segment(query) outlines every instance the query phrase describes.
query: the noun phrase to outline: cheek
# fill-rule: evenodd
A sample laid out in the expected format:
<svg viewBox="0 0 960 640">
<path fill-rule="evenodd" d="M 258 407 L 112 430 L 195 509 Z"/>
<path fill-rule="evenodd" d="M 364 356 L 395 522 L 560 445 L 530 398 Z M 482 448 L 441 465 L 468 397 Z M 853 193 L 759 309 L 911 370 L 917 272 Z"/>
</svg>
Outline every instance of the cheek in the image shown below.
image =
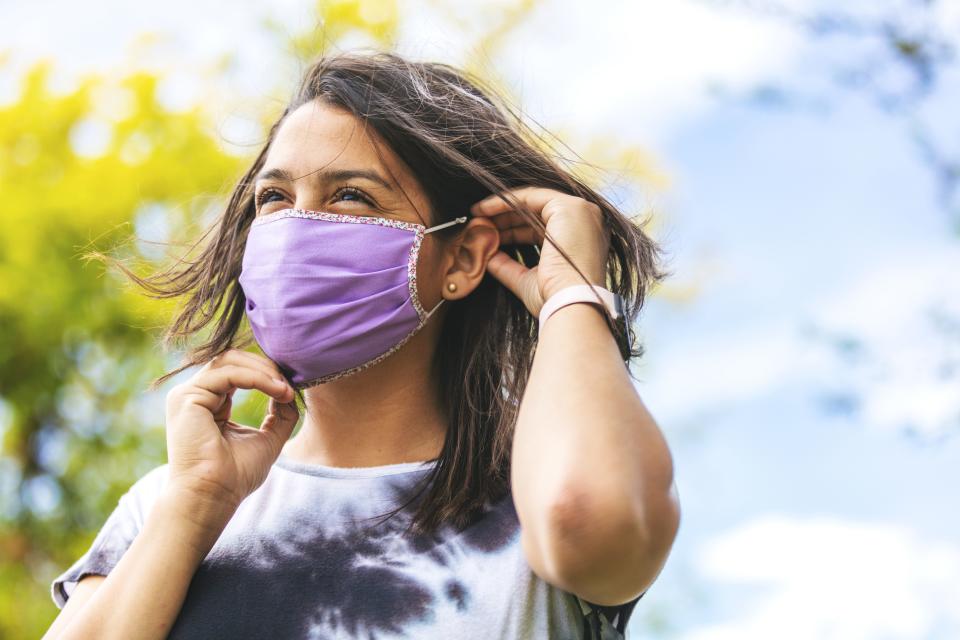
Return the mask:
<svg viewBox="0 0 960 640">
<path fill-rule="evenodd" d="M 445 255 L 439 243 L 425 238 L 420 249 L 417 270 L 417 288 L 423 302 L 434 303 L 440 296 L 440 291 L 444 278 Z"/>
</svg>

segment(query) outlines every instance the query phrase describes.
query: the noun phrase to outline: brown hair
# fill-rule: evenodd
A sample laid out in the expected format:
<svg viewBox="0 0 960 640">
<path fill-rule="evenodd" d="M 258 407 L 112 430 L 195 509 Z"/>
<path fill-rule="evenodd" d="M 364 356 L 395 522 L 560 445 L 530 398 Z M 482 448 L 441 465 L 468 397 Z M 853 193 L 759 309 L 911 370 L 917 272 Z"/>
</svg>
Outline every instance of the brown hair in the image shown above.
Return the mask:
<svg viewBox="0 0 960 640">
<path fill-rule="evenodd" d="M 453 219 L 485 196 L 528 184 L 552 188 L 598 204 L 611 231 L 607 287 L 623 297 L 628 323 L 635 319 L 651 286 L 670 274 L 658 265 L 661 248 L 632 219 L 626 217 L 605 198 L 564 169 L 545 150 L 555 148 L 524 124 L 518 112 L 465 72 L 443 63 L 411 61 L 396 53 L 355 51 L 324 55 L 308 66 L 292 99 L 270 129 L 266 143 L 233 190 L 220 217 L 190 248 L 201 250 L 196 260 L 182 259 L 144 278 L 120 265 L 124 272 L 154 298 L 186 297 L 185 303 L 164 333 L 164 346 L 194 336 L 209 327 L 202 342 L 188 350 L 183 365 L 154 380 L 152 389 L 185 368 L 202 363 L 227 350 L 250 344 L 252 337 L 237 338 L 245 316 L 245 297 L 238 283 L 246 235 L 255 214 L 253 179 L 262 167 L 274 136 L 286 115 L 313 99 L 348 111 L 374 130 L 413 171 L 426 193 L 432 209 L 430 225 Z M 439 373 L 449 426 L 440 457 L 421 488 L 428 490 L 410 524 L 420 533 L 433 531 L 444 522 L 464 527 L 489 503 L 509 491 L 511 445 L 515 421 L 537 344 L 537 322 L 520 300 L 488 273 L 468 297 L 450 303 L 433 365 Z M 538 263 L 540 249 L 533 245 L 500 247 L 529 268 Z M 534 228 L 544 231 L 543 222 L 509 194 L 503 195 Z M 634 340 L 630 358 L 642 356 L 644 348 Z"/>
</svg>

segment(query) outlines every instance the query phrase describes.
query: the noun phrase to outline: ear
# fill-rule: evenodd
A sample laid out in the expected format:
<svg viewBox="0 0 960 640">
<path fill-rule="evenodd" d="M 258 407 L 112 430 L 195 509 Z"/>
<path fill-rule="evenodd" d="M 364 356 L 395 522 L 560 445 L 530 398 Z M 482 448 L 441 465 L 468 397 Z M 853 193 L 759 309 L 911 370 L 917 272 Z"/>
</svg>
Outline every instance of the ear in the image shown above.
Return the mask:
<svg viewBox="0 0 960 640">
<path fill-rule="evenodd" d="M 456 284 L 456 290 L 451 292 L 445 284 L 442 289 L 442 294 L 445 299 L 452 300 L 463 298 L 479 286 L 486 271 L 488 262 L 497 252 L 500 246 L 500 235 L 496 226 L 488 217 L 473 217 L 468 221 L 467 225 L 451 243 L 447 266 L 442 282 Z"/>
</svg>

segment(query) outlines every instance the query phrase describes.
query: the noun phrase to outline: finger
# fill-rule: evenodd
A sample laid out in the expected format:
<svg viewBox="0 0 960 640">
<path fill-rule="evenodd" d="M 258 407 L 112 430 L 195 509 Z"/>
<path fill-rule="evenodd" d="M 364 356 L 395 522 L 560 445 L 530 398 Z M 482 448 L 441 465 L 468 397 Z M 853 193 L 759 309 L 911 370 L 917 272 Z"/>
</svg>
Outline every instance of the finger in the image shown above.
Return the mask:
<svg viewBox="0 0 960 640">
<path fill-rule="evenodd" d="M 499 231 L 513 227 L 533 226 L 526 216 L 514 210 L 510 210 L 492 214 L 488 217 L 497 227 Z"/>
<path fill-rule="evenodd" d="M 259 364 L 265 367 L 271 372 L 277 376 L 282 378 L 285 376 L 277 364 L 272 360 L 261 354 L 244 350 L 237 350 L 238 354 L 251 361 Z"/>
<path fill-rule="evenodd" d="M 237 349 L 231 349 L 220 354 L 209 362 L 210 368 L 215 368 L 231 364 L 241 366 L 251 366 L 260 369 L 270 376 L 283 379 L 285 377 L 277 365 L 272 361 L 264 357 L 245 351 Z"/>
<path fill-rule="evenodd" d="M 221 422 L 229 419 L 232 411 L 232 403 L 233 391 L 229 391 L 219 408 L 214 414 L 214 420 L 217 422 Z"/>
<path fill-rule="evenodd" d="M 261 431 L 270 435 L 277 452 L 289 438 L 296 425 L 299 418 L 299 411 L 295 402 L 281 403 L 272 398 L 269 402 L 269 411 L 261 426 Z"/>
<path fill-rule="evenodd" d="M 271 361 L 264 361 L 253 354 L 239 349 L 230 349 L 217 355 L 204 366 L 209 369 L 214 369 L 228 365 L 235 365 L 245 367 L 252 367 L 262 371 L 271 377 L 283 379 L 283 374 L 277 366 Z"/>
<path fill-rule="evenodd" d="M 256 389 L 283 402 L 291 400 L 294 392 L 287 382 L 273 377 L 256 368 L 233 365 L 219 367 L 199 372 L 191 382 L 194 387 L 210 392 L 222 402 L 222 396 L 228 393 L 233 389 Z M 204 403 L 211 412 L 216 411 L 219 407 Z"/>
<path fill-rule="evenodd" d="M 518 244 L 524 244 L 541 245 L 544 239 L 544 235 L 528 226 L 526 227 L 515 227 L 499 231 L 501 245 Z"/>
<path fill-rule="evenodd" d="M 542 211 L 548 202 L 553 199 L 564 195 L 561 191 L 542 187 L 521 187 L 503 192 L 512 195 L 534 213 L 542 216 Z M 494 216 L 517 209 L 501 194 L 493 194 L 472 205 L 471 212 L 476 215 Z"/>
<path fill-rule="evenodd" d="M 498 251 L 487 263 L 487 271 L 505 286 L 520 299 L 525 301 L 525 289 L 523 284 L 525 277 L 530 270 L 502 251 Z"/>
</svg>

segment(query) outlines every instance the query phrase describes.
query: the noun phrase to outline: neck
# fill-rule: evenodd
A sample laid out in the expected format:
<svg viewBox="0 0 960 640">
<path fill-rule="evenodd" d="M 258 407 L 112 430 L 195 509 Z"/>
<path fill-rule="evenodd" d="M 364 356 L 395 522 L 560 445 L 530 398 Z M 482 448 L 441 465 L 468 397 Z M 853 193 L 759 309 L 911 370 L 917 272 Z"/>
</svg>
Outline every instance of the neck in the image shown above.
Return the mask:
<svg viewBox="0 0 960 640">
<path fill-rule="evenodd" d="M 302 427 L 283 447 L 283 455 L 303 462 L 338 467 L 363 467 L 429 460 L 440 456 L 446 431 L 446 419 L 439 399 L 438 384 L 429 367 L 432 355 L 426 347 L 434 342 L 427 325 L 401 349 L 373 367 L 345 377 L 307 389 L 304 393 L 306 411 Z"/>
</svg>

